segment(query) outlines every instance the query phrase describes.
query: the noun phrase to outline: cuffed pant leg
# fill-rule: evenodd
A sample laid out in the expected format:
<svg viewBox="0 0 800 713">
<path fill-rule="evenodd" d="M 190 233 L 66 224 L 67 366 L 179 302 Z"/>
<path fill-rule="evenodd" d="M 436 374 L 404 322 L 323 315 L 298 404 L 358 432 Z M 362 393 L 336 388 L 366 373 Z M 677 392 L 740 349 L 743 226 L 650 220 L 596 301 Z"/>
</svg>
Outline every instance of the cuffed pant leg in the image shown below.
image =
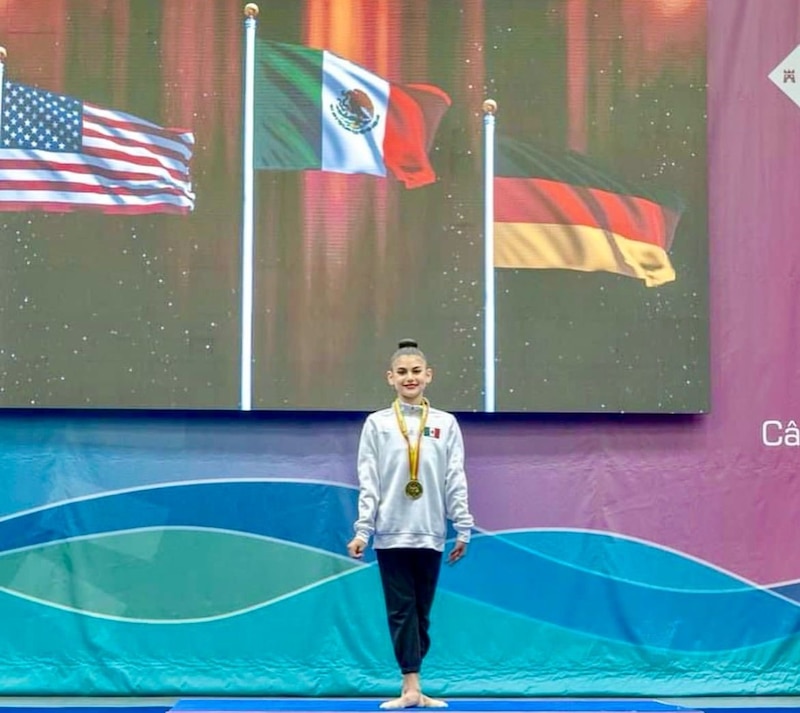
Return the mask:
<svg viewBox="0 0 800 713">
<path fill-rule="evenodd" d="M 376 552 L 384 595 L 389 629 L 396 659 L 403 674 L 420 672 L 422 659 L 419 625 L 416 602 L 415 571 L 413 556 L 414 550 L 402 548 L 377 549 Z"/>
<path fill-rule="evenodd" d="M 430 625 L 430 614 L 434 599 L 440 571 L 442 558 L 442 553 L 431 549 L 420 549 L 415 551 L 414 563 L 415 567 L 414 581 L 415 587 L 415 597 L 420 645 L 420 658 L 424 659 L 430 647 L 429 629 Z"/>
</svg>

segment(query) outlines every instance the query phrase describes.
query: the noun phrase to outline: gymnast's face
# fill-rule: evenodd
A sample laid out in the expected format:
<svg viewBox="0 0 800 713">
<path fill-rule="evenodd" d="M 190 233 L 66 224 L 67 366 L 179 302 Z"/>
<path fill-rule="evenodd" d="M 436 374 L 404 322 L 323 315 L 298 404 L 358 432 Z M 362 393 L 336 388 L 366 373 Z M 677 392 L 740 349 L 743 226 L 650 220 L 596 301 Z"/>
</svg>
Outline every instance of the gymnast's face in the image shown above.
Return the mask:
<svg viewBox="0 0 800 713">
<path fill-rule="evenodd" d="M 401 355 L 395 359 L 387 375 L 388 383 L 393 386 L 400 400 L 409 404 L 421 404 L 425 389 L 432 379 L 432 371 L 423 358 L 417 355 Z"/>
</svg>

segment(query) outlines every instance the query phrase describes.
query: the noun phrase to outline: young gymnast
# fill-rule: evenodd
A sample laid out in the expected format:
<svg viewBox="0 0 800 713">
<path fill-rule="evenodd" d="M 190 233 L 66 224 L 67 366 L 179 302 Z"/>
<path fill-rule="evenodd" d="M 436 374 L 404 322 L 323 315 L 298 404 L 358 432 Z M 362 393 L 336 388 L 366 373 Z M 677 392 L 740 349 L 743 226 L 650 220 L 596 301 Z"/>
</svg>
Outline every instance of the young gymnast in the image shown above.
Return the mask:
<svg viewBox="0 0 800 713">
<path fill-rule="evenodd" d="M 423 393 L 432 379 L 432 370 L 415 340 L 402 340 L 391 358 L 387 379 L 397 394 L 391 407 L 369 414 L 363 426 L 359 443 L 357 464 L 359 483 L 358 518 L 354 526 L 355 535 L 347 546 L 351 557 L 361 558 L 372 536 L 382 584 L 390 633 L 396 659 L 402 675 L 401 695 L 381 704 L 381 708 L 446 707 L 446 703 L 423 694 L 420 677 L 421 665 L 430 647 L 429 620 L 444 551 L 448 519 L 452 522 L 457 536 L 447 560 L 454 565 L 465 556 L 474 521 L 469 509 L 467 480 L 465 475 L 463 438 L 456 418 L 450 413 L 432 408 Z"/>
</svg>

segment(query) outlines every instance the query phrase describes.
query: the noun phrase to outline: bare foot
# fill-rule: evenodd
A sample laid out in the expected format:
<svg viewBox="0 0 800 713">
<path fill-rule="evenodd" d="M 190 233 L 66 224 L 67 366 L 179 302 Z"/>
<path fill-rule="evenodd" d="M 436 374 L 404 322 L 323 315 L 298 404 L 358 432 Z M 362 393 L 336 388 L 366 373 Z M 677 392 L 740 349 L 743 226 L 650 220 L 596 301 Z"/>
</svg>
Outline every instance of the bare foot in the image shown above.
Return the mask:
<svg viewBox="0 0 800 713">
<path fill-rule="evenodd" d="M 410 690 L 403 693 L 400 697 L 386 701 L 380 704 L 380 708 L 385 710 L 390 709 L 400 709 L 421 706 L 422 696 L 419 690 Z"/>
<path fill-rule="evenodd" d="M 427 708 L 447 708 L 448 706 L 447 702 L 443 700 L 439 699 L 432 698 L 426 695 L 422 694 L 420 698 L 419 706 Z"/>
</svg>

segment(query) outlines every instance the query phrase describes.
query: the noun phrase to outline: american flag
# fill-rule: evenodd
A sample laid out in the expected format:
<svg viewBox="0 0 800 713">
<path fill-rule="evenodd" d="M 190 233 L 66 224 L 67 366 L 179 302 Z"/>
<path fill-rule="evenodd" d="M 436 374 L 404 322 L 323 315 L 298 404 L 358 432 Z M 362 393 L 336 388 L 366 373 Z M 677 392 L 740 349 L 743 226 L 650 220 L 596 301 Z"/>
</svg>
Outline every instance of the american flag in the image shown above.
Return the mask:
<svg viewBox="0 0 800 713">
<path fill-rule="evenodd" d="M 194 143 L 192 132 L 164 128 L 132 115 L 99 107 L 75 98 L 5 80 L 0 97 L 0 211 L 42 210 L 52 212 L 87 210 L 120 214 L 173 213 L 186 214 L 194 208 L 195 198 L 190 181 L 189 167 Z"/>
</svg>

